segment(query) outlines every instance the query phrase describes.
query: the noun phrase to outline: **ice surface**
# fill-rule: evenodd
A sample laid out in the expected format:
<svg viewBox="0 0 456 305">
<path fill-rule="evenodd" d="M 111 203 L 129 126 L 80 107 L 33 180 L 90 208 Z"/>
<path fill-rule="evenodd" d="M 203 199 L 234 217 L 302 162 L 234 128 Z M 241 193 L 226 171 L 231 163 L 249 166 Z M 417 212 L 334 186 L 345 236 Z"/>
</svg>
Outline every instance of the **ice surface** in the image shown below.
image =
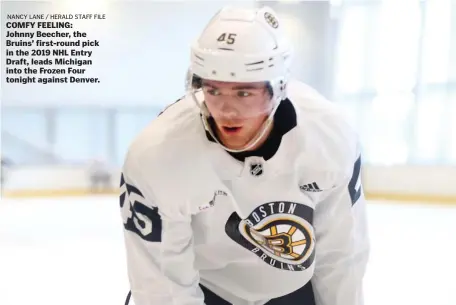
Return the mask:
<svg viewBox="0 0 456 305">
<path fill-rule="evenodd" d="M 114 197 L 75 197 L 69 198 L 35 199 L 3 199 L 0 205 L 0 305 L 122 305 L 129 289 L 125 265 L 125 259 L 118 200 Z M 366 305 L 456 305 L 456 206 L 443 206 L 415 204 L 401 204 L 376 201 L 368 206 L 372 252 L 365 283 Z"/>
</svg>

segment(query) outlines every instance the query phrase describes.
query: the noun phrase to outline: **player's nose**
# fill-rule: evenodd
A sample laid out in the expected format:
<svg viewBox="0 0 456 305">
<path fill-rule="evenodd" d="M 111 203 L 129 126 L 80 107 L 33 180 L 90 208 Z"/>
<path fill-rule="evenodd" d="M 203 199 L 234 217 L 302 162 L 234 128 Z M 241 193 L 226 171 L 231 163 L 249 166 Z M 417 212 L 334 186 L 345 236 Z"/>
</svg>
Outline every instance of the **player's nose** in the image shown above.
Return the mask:
<svg viewBox="0 0 456 305">
<path fill-rule="evenodd" d="M 239 110 L 234 106 L 234 101 L 228 100 L 230 99 L 226 99 L 223 103 L 221 103 L 220 111 L 223 117 L 228 118 L 233 118 L 233 119 L 240 116 Z"/>
</svg>

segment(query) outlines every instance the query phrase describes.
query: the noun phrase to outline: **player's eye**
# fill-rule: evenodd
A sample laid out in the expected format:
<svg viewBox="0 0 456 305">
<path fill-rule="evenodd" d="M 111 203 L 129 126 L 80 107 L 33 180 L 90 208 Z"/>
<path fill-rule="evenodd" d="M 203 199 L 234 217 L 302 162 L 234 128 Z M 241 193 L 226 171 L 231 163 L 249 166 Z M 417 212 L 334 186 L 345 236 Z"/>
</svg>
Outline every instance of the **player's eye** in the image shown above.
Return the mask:
<svg viewBox="0 0 456 305">
<path fill-rule="evenodd" d="M 247 97 L 251 96 L 251 93 L 246 91 L 238 91 L 237 94 L 238 97 Z"/>
<path fill-rule="evenodd" d="M 207 89 L 206 92 L 211 95 L 216 96 L 220 95 L 220 91 L 216 89 Z"/>
</svg>

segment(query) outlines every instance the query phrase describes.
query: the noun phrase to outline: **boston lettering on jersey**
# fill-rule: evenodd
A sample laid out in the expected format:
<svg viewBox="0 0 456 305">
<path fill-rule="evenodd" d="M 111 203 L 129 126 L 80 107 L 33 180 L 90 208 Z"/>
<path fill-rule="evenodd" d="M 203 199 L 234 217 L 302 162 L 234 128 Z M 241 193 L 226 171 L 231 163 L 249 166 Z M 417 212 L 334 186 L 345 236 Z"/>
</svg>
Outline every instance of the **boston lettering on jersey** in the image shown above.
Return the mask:
<svg viewBox="0 0 456 305">
<path fill-rule="evenodd" d="M 249 216 L 245 221 L 252 227 L 258 224 L 261 220 L 270 215 L 278 214 L 294 214 L 296 210 L 298 203 L 286 202 L 269 202 L 271 203 L 264 204 L 256 208 Z"/>
<path fill-rule="evenodd" d="M 240 245 L 255 254 L 266 263 L 273 267 L 284 270 L 295 271 L 301 271 L 305 270 L 311 266 L 314 260 L 315 254 L 315 239 L 312 226 L 313 218 L 313 209 L 306 205 L 285 201 L 278 201 L 274 202 L 269 202 L 259 206 L 243 221 L 236 212 L 231 214 L 225 226 L 225 231 L 228 236 Z"/>
</svg>

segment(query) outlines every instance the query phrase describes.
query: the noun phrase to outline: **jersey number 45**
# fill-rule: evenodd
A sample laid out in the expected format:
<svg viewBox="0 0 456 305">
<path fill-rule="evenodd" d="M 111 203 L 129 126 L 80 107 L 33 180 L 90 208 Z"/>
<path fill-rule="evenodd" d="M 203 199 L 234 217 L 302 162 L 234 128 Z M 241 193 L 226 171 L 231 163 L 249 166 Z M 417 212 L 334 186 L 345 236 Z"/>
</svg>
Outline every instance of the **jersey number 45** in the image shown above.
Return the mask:
<svg viewBox="0 0 456 305">
<path fill-rule="evenodd" d="M 145 240 L 153 242 L 160 242 L 161 240 L 162 223 L 161 218 L 158 212 L 158 208 L 150 207 L 145 204 L 146 200 L 140 190 L 134 186 L 125 182 L 124 176 L 122 174 L 121 179 L 120 188 L 121 192 L 120 197 L 120 207 L 125 229 L 135 233 Z"/>
</svg>

